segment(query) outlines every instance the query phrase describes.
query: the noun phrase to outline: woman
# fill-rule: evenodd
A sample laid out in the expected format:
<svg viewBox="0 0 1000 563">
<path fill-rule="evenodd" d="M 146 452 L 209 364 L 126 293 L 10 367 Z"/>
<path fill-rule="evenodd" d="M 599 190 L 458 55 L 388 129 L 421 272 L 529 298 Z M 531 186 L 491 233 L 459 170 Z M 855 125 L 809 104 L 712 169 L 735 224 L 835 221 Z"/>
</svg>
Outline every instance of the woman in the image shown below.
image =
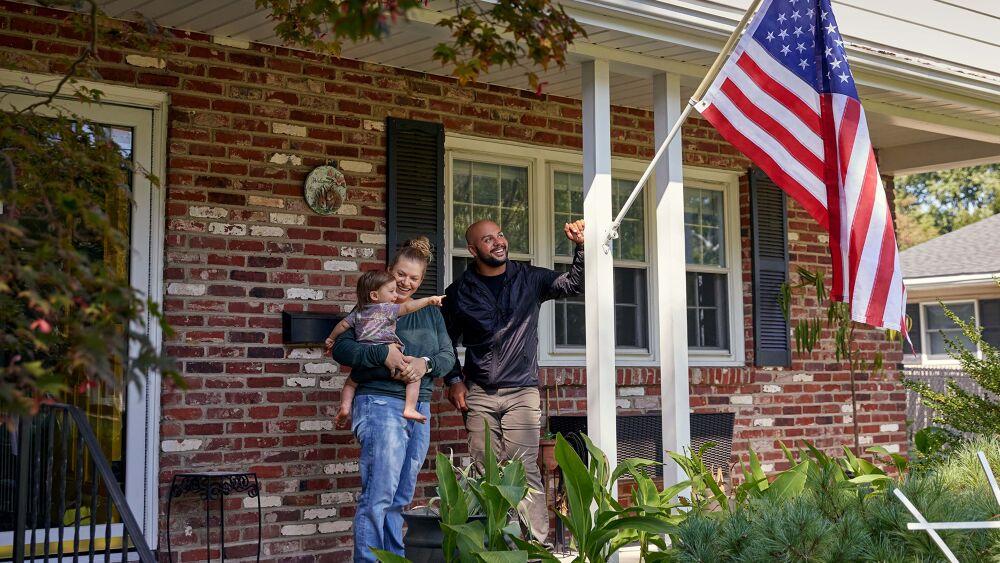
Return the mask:
<svg viewBox="0 0 1000 563">
<path fill-rule="evenodd" d="M 419 470 L 427 455 L 430 437 L 430 424 L 406 419 L 402 417 L 406 382 L 422 378 L 418 409 L 426 418 L 430 416 L 429 403 L 433 389 L 433 378 L 443 376 L 455 365 L 454 350 L 438 307 L 429 307 L 399 318 L 396 333 L 405 346 L 403 352 L 385 345 L 358 344 L 352 329 L 343 334 L 333 346 L 334 360 L 352 368 L 351 378 L 358 383 L 352 410 L 352 429 L 361 446 L 360 467 L 362 487 L 354 523 L 354 562 L 377 561 L 370 548 L 387 550 L 403 556 L 401 511 L 411 503 Z M 421 237 L 406 242 L 387 269 L 397 281 L 398 303 L 409 301 L 420 286 L 432 256 L 428 239 Z M 391 374 L 398 370 L 395 380 Z"/>
</svg>

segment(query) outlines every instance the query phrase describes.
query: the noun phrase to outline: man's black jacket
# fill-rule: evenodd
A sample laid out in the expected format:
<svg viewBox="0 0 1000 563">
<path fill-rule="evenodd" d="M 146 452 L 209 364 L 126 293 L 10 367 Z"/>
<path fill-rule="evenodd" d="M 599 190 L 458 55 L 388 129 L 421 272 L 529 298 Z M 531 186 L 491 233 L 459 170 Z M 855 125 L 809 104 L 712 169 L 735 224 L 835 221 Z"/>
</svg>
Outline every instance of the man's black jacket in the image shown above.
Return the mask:
<svg viewBox="0 0 1000 563">
<path fill-rule="evenodd" d="M 488 389 L 538 386 L 538 318 L 541 304 L 547 300 L 567 297 L 582 293 L 584 285 L 584 249 L 577 245 L 570 270 L 564 273 L 511 261 L 507 263 L 504 285 L 497 300 L 476 272 L 474 263 L 447 288 L 442 310 L 448 332 L 455 346 L 464 346 L 466 350 L 464 370 L 457 358 L 455 368 L 444 380 L 450 385 L 462 379 Z"/>
</svg>

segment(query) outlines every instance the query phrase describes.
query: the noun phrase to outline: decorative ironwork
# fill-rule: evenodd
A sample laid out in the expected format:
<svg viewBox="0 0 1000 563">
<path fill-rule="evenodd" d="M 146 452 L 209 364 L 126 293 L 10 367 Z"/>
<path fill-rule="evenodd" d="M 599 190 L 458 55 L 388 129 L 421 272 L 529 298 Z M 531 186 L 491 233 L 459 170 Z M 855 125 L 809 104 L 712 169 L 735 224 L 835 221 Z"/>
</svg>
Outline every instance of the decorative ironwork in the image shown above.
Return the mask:
<svg viewBox="0 0 1000 563">
<path fill-rule="evenodd" d="M 172 488 L 172 497 L 177 498 L 193 492 L 199 494 L 203 500 L 208 501 L 232 494 L 246 492 L 249 497 L 253 498 L 258 496 L 259 488 L 256 482 L 251 480 L 256 475 L 249 473 L 232 473 L 230 474 L 179 474 L 175 476 L 175 482 Z"/>
</svg>

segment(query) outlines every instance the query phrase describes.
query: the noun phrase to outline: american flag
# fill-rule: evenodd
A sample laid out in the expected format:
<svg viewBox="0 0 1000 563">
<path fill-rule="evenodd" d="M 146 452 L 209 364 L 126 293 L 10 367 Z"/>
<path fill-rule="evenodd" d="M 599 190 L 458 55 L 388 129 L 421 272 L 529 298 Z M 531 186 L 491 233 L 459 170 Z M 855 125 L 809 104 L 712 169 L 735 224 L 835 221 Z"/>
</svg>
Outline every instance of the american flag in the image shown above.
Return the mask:
<svg viewBox="0 0 1000 563">
<path fill-rule="evenodd" d="M 695 107 L 726 139 L 744 153 L 829 232 L 833 266 L 832 299 L 850 303 L 852 320 L 899 331 L 905 314 L 905 291 L 890 211 L 873 152 L 864 111 L 846 57 L 844 44 L 829 0 L 765 0 L 715 80 Z"/>
</svg>

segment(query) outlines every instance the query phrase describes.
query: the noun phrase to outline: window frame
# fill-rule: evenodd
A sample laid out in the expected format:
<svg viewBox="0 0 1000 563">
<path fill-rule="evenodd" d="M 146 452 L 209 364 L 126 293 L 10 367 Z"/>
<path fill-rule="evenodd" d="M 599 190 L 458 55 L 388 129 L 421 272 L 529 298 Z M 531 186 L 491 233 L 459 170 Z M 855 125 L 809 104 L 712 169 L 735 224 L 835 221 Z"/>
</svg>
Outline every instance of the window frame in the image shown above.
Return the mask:
<svg viewBox="0 0 1000 563">
<path fill-rule="evenodd" d="M 946 301 L 941 300 L 933 301 L 922 301 L 918 302 L 920 318 L 921 353 L 918 357 L 920 362 L 905 362 L 906 357 L 914 357 L 904 353 L 904 362 L 912 365 L 957 365 L 958 361 L 950 357 L 947 353 L 941 354 L 931 354 L 930 349 L 930 342 L 931 330 L 928 326 L 926 309 L 930 306 L 946 306 L 972 304 L 976 326 L 981 329 L 979 299 L 975 298 L 953 299 Z M 976 357 L 982 359 L 982 349 L 977 346 Z"/>
<path fill-rule="evenodd" d="M 643 269 L 646 274 L 646 285 L 647 311 L 652 311 L 653 295 L 653 282 L 650 245 L 654 233 L 651 229 L 653 218 L 650 217 L 650 190 L 643 189 L 641 196 L 644 212 L 644 261 L 613 259 L 613 268 Z M 543 333 L 548 332 L 547 351 L 549 358 L 566 358 L 577 359 L 585 354 L 585 347 L 560 347 L 556 342 L 555 303 L 546 305 L 552 312 L 551 320 L 539 330 Z M 582 160 L 579 166 L 548 161 L 547 184 L 546 196 L 552 220 L 549 236 L 555 237 L 555 192 L 553 188 L 555 184 L 555 174 L 559 172 L 583 175 Z M 647 346 L 643 348 L 633 347 L 616 347 L 616 357 L 639 360 L 653 357 L 654 320 L 648 312 L 645 321 L 647 335 Z M 642 171 L 625 169 L 615 165 L 621 164 L 613 158 L 612 167 L 612 179 L 625 180 L 636 183 L 641 177 Z M 572 264 L 572 256 L 556 256 L 554 249 L 555 240 L 549 241 L 552 247 L 550 268 L 560 264 Z M 611 211 L 613 215 L 619 211 L 615 209 Z"/>
<path fill-rule="evenodd" d="M 690 174 L 684 178 L 684 187 L 721 191 L 723 199 L 723 232 L 725 239 L 724 247 L 726 267 L 719 267 L 687 264 L 685 255 L 685 278 L 688 271 L 708 273 L 725 273 L 727 277 L 727 295 L 729 346 L 727 350 L 720 349 L 688 347 L 689 365 L 693 367 L 724 367 L 743 366 L 745 362 L 745 351 L 746 341 L 744 324 L 746 303 L 744 303 L 740 200 L 739 184 L 732 176 L 713 171 L 713 173 Z"/>
</svg>

